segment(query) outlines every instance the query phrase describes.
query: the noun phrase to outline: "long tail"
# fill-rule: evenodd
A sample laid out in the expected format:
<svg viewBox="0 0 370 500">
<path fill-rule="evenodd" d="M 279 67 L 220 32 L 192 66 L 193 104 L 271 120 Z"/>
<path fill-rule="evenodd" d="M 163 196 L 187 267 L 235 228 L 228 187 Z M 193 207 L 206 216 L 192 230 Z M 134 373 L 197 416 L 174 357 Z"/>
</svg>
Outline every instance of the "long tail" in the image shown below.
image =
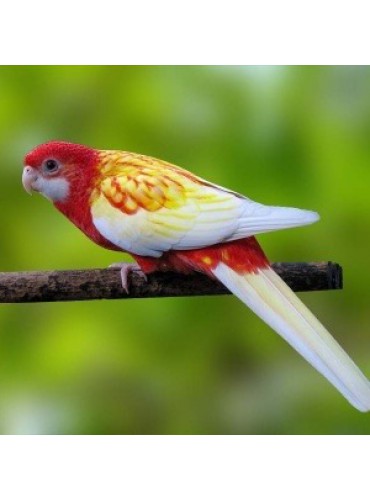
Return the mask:
<svg viewBox="0 0 370 500">
<path fill-rule="evenodd" d="M 271 267 L 260 268 L 254 272 L 243 272 L 239 273 L 223 262 L 219 262 L 217 266 L 212 269 L 212 273 L 234 294 L 248 306 L 291 345 L 295 349 L 313 366 L 333 384 L 351 404 L 359 410 L 365 412 L 370 410 L 370 384 L 368 380 L 346 353 L 323 326 L 279 276 L 275 273 Z"/>
</svg>

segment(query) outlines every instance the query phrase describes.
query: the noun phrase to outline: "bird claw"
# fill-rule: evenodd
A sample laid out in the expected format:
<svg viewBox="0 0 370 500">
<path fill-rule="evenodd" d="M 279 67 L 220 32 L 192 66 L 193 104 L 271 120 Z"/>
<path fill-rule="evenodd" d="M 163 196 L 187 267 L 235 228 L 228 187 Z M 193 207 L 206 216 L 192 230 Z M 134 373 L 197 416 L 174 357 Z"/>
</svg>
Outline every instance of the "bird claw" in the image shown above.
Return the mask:
<svg viewBox="0 0 370 500">
<path fill-rule="evenodd" d="M 109 266 L 109 268 L 116 268 L 120 269 L 121 278 L 122 284 L 123 289 L 125 290 L 128 295 L 129 293 L 128 276 L 133 272 L 139 274 L 143 277 L 145 281 L 147 281 L 147 277 L 138 264 L 134 263 L 114 263 Z"/>
</svg>

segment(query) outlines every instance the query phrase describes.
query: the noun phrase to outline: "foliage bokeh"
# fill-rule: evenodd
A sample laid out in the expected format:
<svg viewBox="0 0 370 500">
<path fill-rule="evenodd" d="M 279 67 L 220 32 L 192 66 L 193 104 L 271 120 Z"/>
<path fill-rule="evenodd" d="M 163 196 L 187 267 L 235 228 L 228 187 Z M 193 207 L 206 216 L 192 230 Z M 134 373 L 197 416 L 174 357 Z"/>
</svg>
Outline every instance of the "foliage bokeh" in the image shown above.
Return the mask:
<svg viewBox="0 0 370 500">
<path fill-rule="evenodd" d="M 20 181 L 23 154 L 36 145 L 51 139 L 69 140 L 107 149 L 126 149 L 162 158 L 189 169 L 202 177 L 240 192 L 260 202 L 315 209 L 323 216 L 321 222 L 309 227 L 262 235 L 259 239 L 270 258 L 277 261 L 334 260 L 344 265 L 345 290 L 300 295 L 370 377 L 370 322 L 368 274 L 370 211 L 370 69 L 365 67 L 1 67 L 0 72 L 0 123 L 2 206 L 0 221 L 2 237 L 0 241 L 1 271 L 101 267 L 122 259 L 120 255 L 96 247 L 40 196 L 27 197 Z M 44 304 L 0 305 L 0 433 L 169 433 L 236 434 L 269 433 L 369 433 L 370 417 L 354 410 L 333 388 L 273 332 L 233 297 L 217 297 Z"/>
</svg>

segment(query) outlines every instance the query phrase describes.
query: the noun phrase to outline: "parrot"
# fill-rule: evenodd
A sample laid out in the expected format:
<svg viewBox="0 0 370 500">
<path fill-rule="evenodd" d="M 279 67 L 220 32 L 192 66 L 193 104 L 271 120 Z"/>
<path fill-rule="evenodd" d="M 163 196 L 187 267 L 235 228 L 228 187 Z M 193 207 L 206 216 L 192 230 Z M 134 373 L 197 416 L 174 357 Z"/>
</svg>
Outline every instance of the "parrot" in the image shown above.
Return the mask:
<svg viewBox="0 0 370 500">
<path fill-rule="evenodd" d="M 276 274 L 256 238 L 258 234 L 311 224 L 319 220 L 319 215 L 313 211 L 260 204 L 238 193 L 207 181 L 176 165 L 145 155 L 116 150 L 99 150 L 86 146 L 63 141 L 51 141 L 37 146 L 25 155 L 22 176 L 23 186 L 28 193 L 37 192 L 44 196 L 92 241 L 106 249 L 123 252 L 133 257 L 135 263 L 119 263 L 123 288 L 128 292 L 128 275 L 135 270 L 146 276 L 155 271 L 174 271 L 185 274 L 199 272 L 219 281 L 284 339 L 333 385 L 360 412 L 370 411 L 370 382 L 335 339 L 283 280 Z"/>
</svg>

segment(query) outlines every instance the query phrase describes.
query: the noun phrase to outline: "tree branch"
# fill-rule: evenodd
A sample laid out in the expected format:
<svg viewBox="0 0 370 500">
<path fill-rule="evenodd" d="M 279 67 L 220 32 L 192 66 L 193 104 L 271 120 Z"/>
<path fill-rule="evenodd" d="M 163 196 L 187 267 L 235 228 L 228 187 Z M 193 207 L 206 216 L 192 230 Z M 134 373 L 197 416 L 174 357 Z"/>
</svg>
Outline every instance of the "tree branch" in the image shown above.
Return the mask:
<svg viewBox="0 0 370 500">
<path fill-rule="evenodd" d="M 130 295 L 126 294 L 122 287 L 119 269 L 89 269 L 85 270 L 43 271 L 0 273 L 0 302 L 5 303 L 36 302 L 67 301 L 105 299 L 132 298 L 167 297 L 210 295 L 217 295 L 230 293 L 223 285 L 199 273 L 188 275 L 176 274 L 171 272 L 150 274 L 147 281 L 139 274 L 133 272 L 130 276 L 129 285 Z M 273 268 L 294 291 L 311 291 L 337 289 L 342 289 L 342 269 L 340 265 L 332 262 L 321 262 L 317 263 L 273 263 Z"/>
</svg>

